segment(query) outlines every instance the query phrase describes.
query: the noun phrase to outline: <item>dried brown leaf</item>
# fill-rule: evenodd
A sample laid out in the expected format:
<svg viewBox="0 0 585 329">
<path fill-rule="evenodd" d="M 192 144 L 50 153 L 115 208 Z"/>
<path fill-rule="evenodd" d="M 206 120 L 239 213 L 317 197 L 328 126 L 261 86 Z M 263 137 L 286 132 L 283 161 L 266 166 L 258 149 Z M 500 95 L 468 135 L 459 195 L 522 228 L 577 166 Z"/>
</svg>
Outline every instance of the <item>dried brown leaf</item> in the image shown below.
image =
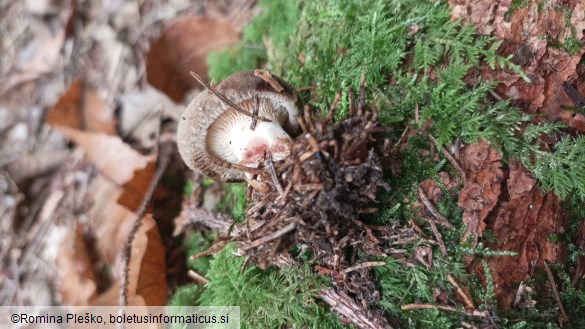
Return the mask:
<svg viewBox="0 0 585 329">
<path fill-rule="evenodd" d="M 63 126 L 78 129 L 82 129 L 83 121 L 81 110 L 82 87 L 82 83 L 79 79 L 72 82 L 70 87 L 54 106 L 47 112 L 46 122 L 53 126 Z"/>
<path fill-rule="evenodd" d="M 57 168 L 70 158 L 71 154 L 68 150 L 52 150 L 48 151 L 40 150 L 31 154 L 27 154 L 20 157 L 8 164 L 5 168 L 15 182 L 20 182 L 26 179 L 36 177 L 36 176 L 45 174 Z"/>
<path fill-rule="evenodd" d="M 96 297 L 97 293 L 96 277 L 93 271 L 93 265 L 88 253 L 85 241 L 83 237 L 83 228 L 80 224 L 74 231 L 71 231 L 61 244 L 58 256 L 56 261 L 58 274 L 60 282 L 60 291 L 62 302 L 66 305 L 73 305 L 77 306 L 88 305 L 91 300 Z"/>
<path fill-rule="evenodd" d="M 104 102 L 95 90 L 88 88 L 84 82 L 80 80 L 74 80 L 70 87 L 54 106 L 50 109 L 47 115 L 47 123 L 53 126 L 61 126 L 94 132 L 99 132 L 112 135 L 116 135 L 116 127 L 113 112 Z"/>
<path fill-rule="evenodd" d="M 207 75 L 206 57 L 212 51 L 223 48 L 239 40 L 239 33 L 229 22 L 219 18 L 199 17 L 185 17 L 172 22 L 152 45 L 147 57 L 147 75 L 149 83 L 165 93 L 172 99 L 178 102 L 182 101 L 187 91 L 197 86 L 190 74 L 191 70 L 205 79 Z"/>
<path fill-rule="evenodd" d="M 165 249 L 159 232 L 155 222 L 151 216 L 147 215 L 143 220 L 144 231 L 142 232 L 143 237 L 137 236 L 133 245 L 133 249 L 136 248 L 144 250 L 139 269 L 136 287 L 136 294 L 142 296 L 146 304 L 150 306 L 155 305 L 166 305 L 167 298 L 166 275 Z M 136 269 L 131 266 L 131 271 Z"/>
<path fill-rule="evenodd" d="M 131 180 L 134 175 L 134 170 L 145 168 L 147 164 L 147 158 L 135 151 L 126 144 L 117 136 L 112 136 L 101 133 L 83 132 L 75 129 L 59 126 L 54 127 L 72 140 L 84 150 L 89 158 L 103 174 L 118 184 L 123 184 Z"/>
<path fill-rule="evenodd" d="M 144 168 L 136 170 L 133 178 L 122 187 L 122 193 L 116 202 L 132 211 L 137 211 L 144 198 L 150 184 L 153 178 L 156 168 L 156 160 L 151 160 Z"/>
</svg>

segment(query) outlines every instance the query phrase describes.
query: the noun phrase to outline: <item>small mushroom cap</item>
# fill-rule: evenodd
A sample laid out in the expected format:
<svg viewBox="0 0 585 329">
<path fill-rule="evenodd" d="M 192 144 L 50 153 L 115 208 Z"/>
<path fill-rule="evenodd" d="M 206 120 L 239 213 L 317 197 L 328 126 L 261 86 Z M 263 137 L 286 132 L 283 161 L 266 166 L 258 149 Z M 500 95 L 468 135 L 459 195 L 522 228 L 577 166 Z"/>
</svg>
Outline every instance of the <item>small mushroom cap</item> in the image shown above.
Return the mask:
<svg viewBox="0 0 585 329">
<path fill-rule="evenodd" d="M 251 113 L 255 107 L 259 107 L 258 115 L 269 119 L 273 122 L 258 122 L 254 131 L 249 130 L 252 118 L 237 112 L 207 89 L 197 95 L 183 113 L 178 125 L 177 136 L 178 149 L 183 159 L 190 168 L 215 179 L 232 181 L 245 180 L 245 173 L 239 170 L 225 168 L 220 162 L 240 163 L 247 158 L 247 154 L 254 151 L 246 149 L 262 145 L 281 158 L 288 150 L 291 140 L 290 135 L 295 135 L 299 129 L 297 119 L 299 112 L 296 93 L 292 87 L 279 77 L 272 76 L 284 89 L 279 93 L 265 80 L 254 75 L 254 71 L 243 71 L 231 75 L 215 87 L 216 90 L 242 109 Z M 260 146 L 256 152 L 262 152 Z"/>
</svg>

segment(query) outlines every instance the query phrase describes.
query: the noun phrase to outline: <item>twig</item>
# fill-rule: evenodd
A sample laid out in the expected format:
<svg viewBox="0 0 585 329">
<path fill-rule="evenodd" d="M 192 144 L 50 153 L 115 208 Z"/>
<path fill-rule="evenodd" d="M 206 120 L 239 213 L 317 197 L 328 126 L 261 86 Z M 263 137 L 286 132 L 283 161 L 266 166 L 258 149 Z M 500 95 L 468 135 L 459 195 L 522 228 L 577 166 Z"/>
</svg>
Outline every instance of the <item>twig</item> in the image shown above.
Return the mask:
<svg viewBox="0 0 585 329">
<path fill-rule="evenodd" d="M 209 280 L 203 276 L 192 270 L 188 270 L 187 275 L 198 283 L 203 285 L 209 283 Z"/>
<path fill-rule="evenodd" d="M 391 325 L 384 319 L 380 317 L 373 317 L 368 314 L 368 312 L 356 303 L 350 297 L 345 294 L 337 292 L 332 289 L 326 289 L 318 292 L 318 296 L 329 305 L 335 312 L 344 317 L 351 322 L 358 328 L 363 329 L 382 329 L 386 328 L 391 329 Z"/>
<path fill-rule="evenodd" d="M 227 234 L 230 227 L 233 223 L 232 219 L 229 215 L 218 213 L 213 213 L 209 211 L 202 208 L 195 207 L 191 208 L 184 208 L 179 216 L 188 218 L 190 224 L 200 224 L 205 226 L 211 229 L 219 231 L 223 234 Z M 236 227 L 233 232 L 236 236 L 239 232 L 239 229 L 240 228 Z"/>
<path fill-rule="evenodd" d="M 191 75 L 203 86 L 216 96 L 227 105 L 234 109 L 236 111 L 247 116 L 251 116 L 253 119 L 259 120 L 265 122 L 272 122 L 271 120 L 261 116 L 255 115 L 244 110 L 239 106 L 235 104 L 215 88 L 208 83 L 202 78 L 197 74 L 191 70 Z"/>
<path fill-rule="evenodd" d="M 435 304 L 407 304 L 401 306 L 401 309 L 407 311 L 405 310 L 426 309 L 437 309 L 445 311 L 449 311 L 467 315 L 470 316 L 485 318 L 489 315 L 488 311 L 466 310 L 462 310 L 452 306 L 447 305 Z"/>
<path fill-rule="evenodd" d="M 461 324 L 464 328 L 473 329 L 477 329 L 477 327 L 469 323 L 462 321 Z"/>
<path fill-rule="evenodd" d="M 208 256 L 209 255 L 217 252 L 221 250 L 229 243 L 233 241 L 233 239 L 227 239 L 229 240 L 219 241 L 213 244 L 211 247 L 204 251 L 197 254 L 193 255 L 188 259 L 193 260 L 194 260 L 204 256 Z"/>
<path fill-rule="evenodd" d="M 141 225 L 144 214 L 155 190 L 170 160 L 174 147 L 174 141 L 170 138 L 166 141 L 164 136 L 161 135 L 161 141 L 159 145 L 159 154 L 157 167 L 153 177 L 147 188 L 144 196 L 140 204 L 135 213 L 136 216 L 133 222 L 127 237 L 127 239 L 122 251 L 123 262 L 123 270 L 120 299 L 121 312 L 125 312 L 125 308 L 128 302 L 129 271 L 129 267 L 132 251 L 132 243 Z M 120 328 L 124 328 L 124 324 L 121 324 Z"/>
<path fill-rule="evenodd" d="M 363 116 L 366 104 L 365 103 L 365 88 L 366 84 L 365 73 L 364 67 L 362 65 L 362 72 L 360 81 L 360 85 L 358 99 L 358 116 Z"/>
<path fill-rule="evenodd" d="M 425 206 L 438 221 L 441 224 L 448 228 L 453 228 L 454 226 L 449 222 L 447 218 L 442 215 L 434 206 L 432 203 L 428 198 L 421 187 L 419 185 L 418 189 L 418 193 L 419 197 Z"/>
<path fill-rule="evenodd" d="M 334 101 L 332 105 L 329 109 L 329 112 L 326 118 L 325 117 L 325 122 L 329 122 L 333 120 L 334 120 L 335 114 L 339 104 L 340 99 L 342 94 L 342 90 L 340 88 L 334 99 Z"/>
<path fill-rule="evenodd" d="M 278 238 L 296 229 L 296 222 L 293 222 L 284 227 L 279 230 L 274 232 L 259 239 L 255 240 L 241 248 L 244 251 L 255 248 L 265 243 L 269 242 Z"/>
<path fill-rule="evenodd" d="M 519 305 L 521 301 L 527 286 L 525 285 L 523 281 L 521 281 L 516 293 L 515 298 L 512 304 L 513 307 L 517 307 Z"/>
<path fill-rule="evenodd" d="M 408 134 L 412 128 L 411 127 L 410 125 L 407 125 L 396 143 L 393 145 L 391 153 L 396 152 L 401 144 L 404 143 L 408 136 Z"/>
<path fill-rule="evenodd" d="M 564 320 L 568 323 L 570 322 L 568 317 L 564 309 L 556 283 L 552 272 L 546 261 L 547 260 L 543 260 L 545 270 L 547 274 L 547 277 L 551 285 L 552 290 L 556 301 L 559 307 L 559 309 Z"/>
<path fill-rule="evenodd" d="M 280 195 L 283 195 L 284 191 L 282 186 L 279 180 L 275 170 L 274 164 L 272 160 L 272 156 L 270 154 L 265 161 L 265 168 L 268 172 L 270 176 L 275 187 Z"/>
<path fill-rule="evenodd" d="M 457 292 L 463 299 L 468 308 L 473 309 L 475 309 L 475 307 L 472 300 L 471 299 L 460 286 L 458 283 L 450 273 L 447 277 L 450 283 L 455 287 Z"/>
<path fill-rule="evenodd" d="M 352 117 L 356 114 L 355 103 L 355 95 L 354 91 L 351 87 L 348 89 L 349 107 L 349 116 Z"/>
<path fill-rule="evenodd" d="M 430 134 L 428 134 L 429 139 L 431 140 L 440 151 L 448 160 L 453 166 L 459 174 L 460 175 L 463 182 L 464 184 L 466 181 L 466 175 L 465 173 L 459 164 L 453 156 L 443 147 L 439 147 L 439 144 L 437 140 Z"/>
<path fill-rule="evenodd" d="M 442 237 L 435 223 L 432 219 L 427 219 L 428 222 L 434 234 L 442 254 L 444 255 L 442 256 L 447 256 L 447 250 L 445 245 L 442 239 Z"/>
<path fill-rule="evenodd" d="M 502 97 L 492 90 L 490 90 L 489 93 L 491 96 L 499 102 L 500 102 L 504 99 Z"/>
<path fill-rule="evenodd" d="M 256 69 L 254 72 L 255 76 L 260 78 L 270 84 L 273 89 L 277 92 L 282 92 L 284 89 L 273 77 L 271 73 L 265 70 Z"/>
<path fill-rule="evenodd" d="M 258 116 L 260 107 L 258 95 L 254 95 L 255 106 L 253 110 L 253 116 L 251 120 L 250 128 L 249 129 L 253 131 L 255 130 L 257 124 L 257 120 L 256 117 Z"/>
<path fill-rule="evenodd" d="M 370 262 L 365 262 L 349 267 L 342 271 L 340 273 L 344 275 L 353 271 L 366 268 L 373 267 L 383 266 L 386 265 L 386 262 L 380 261 L 372 261 Z"/>
</svg>

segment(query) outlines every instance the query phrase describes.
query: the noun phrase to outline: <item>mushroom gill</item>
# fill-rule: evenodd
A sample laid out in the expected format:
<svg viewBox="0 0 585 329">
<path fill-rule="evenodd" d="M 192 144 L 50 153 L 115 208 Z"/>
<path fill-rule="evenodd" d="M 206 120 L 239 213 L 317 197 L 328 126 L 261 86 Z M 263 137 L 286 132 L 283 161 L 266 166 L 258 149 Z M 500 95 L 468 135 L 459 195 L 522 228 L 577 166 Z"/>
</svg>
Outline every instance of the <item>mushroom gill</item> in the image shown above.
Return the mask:
<svg viewBox="0 0 585 329">
<path fill-rule="evenodd" d="M 247 112 L 252 113 L 254 108 L 258 107 L 258 114 L 272 121 L 270 122 L 257 122 L 254 130 L 250 129 L 252 118 L 243 114 L 239 113 L 232 109 L 228 109 L 215 120 L 209 128 L 206 140 L 206 146 L 209 154 L 217 158 L 232 163 L 255 167 L 263 157 L 264 153 L 270 154 L 273 160 L 281 160 L 289 155 L 292 139 L 283 127 L 289 118 L 289 113 L 284 107 L 267 98 L 252 98 L 241 101 L 238 105 Z"/>
</svg>

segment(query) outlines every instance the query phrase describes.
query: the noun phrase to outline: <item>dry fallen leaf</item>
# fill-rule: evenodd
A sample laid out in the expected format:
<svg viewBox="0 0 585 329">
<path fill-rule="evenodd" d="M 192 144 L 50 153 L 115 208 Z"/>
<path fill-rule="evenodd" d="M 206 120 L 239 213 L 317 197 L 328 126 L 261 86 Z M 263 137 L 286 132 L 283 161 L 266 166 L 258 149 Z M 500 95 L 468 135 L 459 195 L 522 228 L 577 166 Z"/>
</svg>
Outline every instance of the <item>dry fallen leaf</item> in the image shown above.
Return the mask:
<svg viewBox="0 0 585 329">
<path fill-rule="evenodd" d="M 154 151 L 157 145 L 159 132 L 162 120 L 171 119 L 176 121 L 184 109 L 184 106 L 179 106 L 171 100 L 163 93 L 156 89 L 149 86 L 144 86 L 146 87 L 127 92 L 120 97 L 118 111 L 119 109 L 118 126 L 121 135 L 125 141 L 131 143 L 134 148 L 141 150 L 147 153 Z"/>
<path fill-rule="evenodd" d="M 136 171 L 133 178 L 122 187 L 123 191 L 117 202 L 121 205 L 132 211 L 137 211 L 144 198 L 150 184 L 153 178 L 156 167 L 156 161 L 149 161 L 145 168 L 140 169 Z"/>
<path fill-rule="evenodd" d="M 239 33 L 229 22 L 219 18 L 199 17 L 185 17 L 172 22 L 162 33 L 160 37 L 152 43 L 150 50 L 147 56 L 147 75 L 149 83 L 165 93 L 176 102 L 181 102 L 187 91 L 198 86 L 190 74 L 190 71 L 194 71 L 205 79 L 207 75 L 207 66 L 206 62 L 207 56 L 210 52 L 223 48 L 239 40 Z"/>
<path fill-rule="evenodd" d="M 148 161 L 146 157 L 133 150 L 133 149 L 122 141 L 119 137 L 107 135 L 100 133 L 84 132 L 71 128 L 60 126 L 54 127 L 73 141 L 85 151 L 88 157 L 102 173 L 115 182 L 119 184 L 123 184 L 131 180 L 134 175 L 134 171 L 146 167 Z"/>
<path fill-rule="evenodd" d="M 64 150 L 41 150 L 34 153 L 24 155 L 9 163 L 5 168 L 15 182 L 20 182 L 26 179 L 36 177 L 47 173 L 58 168 L 66 161 L 72 157 L 70 151 Z"/>
<path fill-rule="evenodd" d="M 93 269 L 93 265 L 88 253 L 85 241 L 83 237 L 83 226 L 79 225 L 75 230 L 71 231 L 61 244 L 58 256 L 56 262 L 60 283 L 61 302 L 66 305 L 73 305 L 77 306 L 88 305 L 91 300 L 97 296 L 97 289 L 96 278 Z"/>
<path fill-rule="evenodd" d="M 112 135 L 116 135 L 116 128 L 113 111 L 107 106 L 95 90 L 91 89 L 82 80 L 74 80 L 69 89 L 49 111 L 47 115 L 47 123 L 53 126 L 61 126 L 94 132 L 99 132 Z"/>
<path fill-rule="evenodd" d="M 6 84 L 6 89 L 10 89 L 19 84 L 36 79 L 42 75 L 51 72 L 57 64 L 60 58 L 60 52 L 65 40 L 66 34 L 64 29 L 53 34 L 46 34 L 39 37 L 28 45 L 21 53 L 19 57 L 19 63 L 17 63 L 18 73 L 11 76 Z M 50 29 L 45 30 L 50 32 Z"/>
<path fill-rule="evenodd" d="M 138 272 L 135 294 L 142 296 L 145 301 L 146 305 L 166 305 L 167 298 L 166 275 L 165 249 L 159 232 L 155 222 L 151 215 L 147 215 L 143 220 L 142 226 L 144 226 L 142 234 L 137 236 L 133 245 L 133 250 L 143 251 L 139 266 L 132 266 L 134 263 L 131 262 L 131 275 L 133 275 L 132 271 Z"/>
<path fill-rule="evenodd" d="M 166 305 L 167 288 L 166 287 L 166 273 L 165 250 L 155 222 L 151 215 L 146 215 L 142 220 L 142 224 L 137 233 L 132 245 L 132 253 L 129 268 L 129 277 L 128 294 L 129 306 L 152 305 Z M 119 305 L 120 297 L 122 274 L 121 262 L 116 262 L 115 278 L 116 282 L 106 291 L 90 303 L 93 305 Z M 126 226 L 121 230 L 126 236 L 130 225 L 123 225 Z M 116 247 L 122 250 L 123 244 L 117 243 Z M 123 224 L 130 224 L 132 221 L 127 221 Z M 124 234 L 119 233 L 119 237 Z"/>
</svg>

